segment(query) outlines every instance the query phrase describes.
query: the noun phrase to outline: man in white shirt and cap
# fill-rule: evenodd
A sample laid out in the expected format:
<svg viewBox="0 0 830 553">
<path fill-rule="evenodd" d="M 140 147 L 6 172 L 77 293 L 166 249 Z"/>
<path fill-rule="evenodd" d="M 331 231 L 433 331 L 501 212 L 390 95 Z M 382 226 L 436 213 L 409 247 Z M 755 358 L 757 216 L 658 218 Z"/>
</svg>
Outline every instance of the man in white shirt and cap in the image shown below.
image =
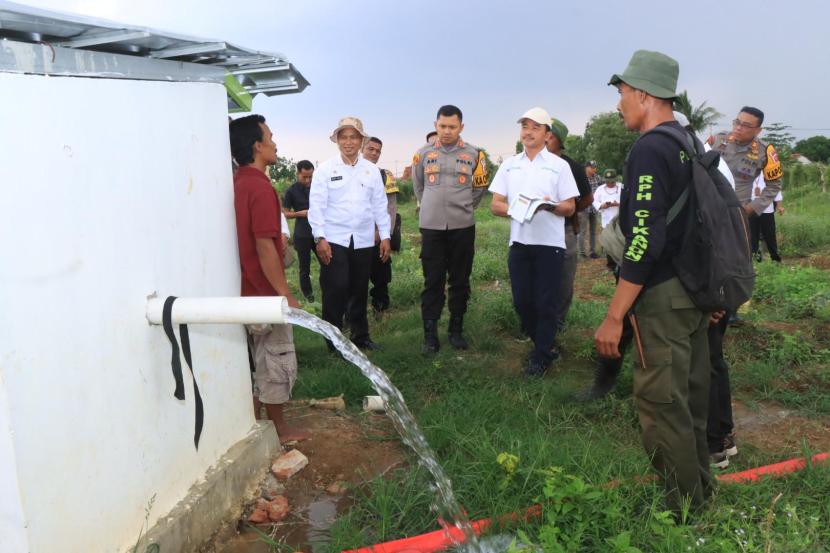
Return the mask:
<svg viewBox="0 0 830 553">
<path fill-rule="evenodd" d="M 493 195 L 491 211 L 494 215 L 511 218 L 508 263 L 514 306 L 519 315 L 523 331 L 535 342 L 524 371 L 526 377 L 542 377 L 554 357 L 552 350 L 557 330 L 557 306 L 565 252 L 565 218 L 574 213 L 579 191 L 569 165 L 565 160 L 547 151 L 545 145 L 551 134 L 551 117 L 544 109 L 536 107 L 529 110 L 518 120 L 523 151 L 503 162 L 489 187 Z M 520 204 L 523 199 L 536 199 L 551 202 L 542 205 L 527 218 L 515 210 L 517 198 Z"/>
<path fill-rule="evenodd" d="M 321 164 L 314 173 L 310 191 L 308 218 L 321 266 L 320 274 L 323 320 L 342 328 L 344 314 L 348 319 L 353 343 L 362 349 L 373 350 L 379 347 L 370 339 L 367 315 L 368 286 L 376 225 L 381 240 L 377 252 L 382 261 L 387 261 L 390 254 L 390 227 L 385 189 L 378 168 L 359 154 L 369 136 L 364 132 L 362 122 L 357 117 L 344 117 L 329 138 L 338 146 L 339 154 Z"/>
<path fill-rule="evenodd" d="M 606 169 L 603 176 L 605 184 L 597 188 L 594 197 L 593 206 L 601 214 L 601 227 L 606 227 L 614 217 L 618 215 L 619 211 L 621 185 L 617 181 L 617 172 L 613 169 Z"/>
</svg>

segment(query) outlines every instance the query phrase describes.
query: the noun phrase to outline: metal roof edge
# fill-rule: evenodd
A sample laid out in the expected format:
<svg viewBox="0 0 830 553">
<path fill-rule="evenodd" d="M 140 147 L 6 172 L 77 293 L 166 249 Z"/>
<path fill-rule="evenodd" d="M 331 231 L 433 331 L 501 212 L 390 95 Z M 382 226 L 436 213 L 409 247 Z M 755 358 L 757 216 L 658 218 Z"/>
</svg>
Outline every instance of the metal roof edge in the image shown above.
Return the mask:
<svg viewBox="0 0 830 553">
<path fill-rule="evenodd" d="M 0 72 L 61 76 L 92 77 L 118 79 L 150 80 L 176 82 L 207 82 L 224 84 L 226 72 L 223 68 L 192 63 L 163 60 L 86 50 L 56 47 L 46 44 L 38 44 L 8 40 L 0 40 Z"/>
</svg>

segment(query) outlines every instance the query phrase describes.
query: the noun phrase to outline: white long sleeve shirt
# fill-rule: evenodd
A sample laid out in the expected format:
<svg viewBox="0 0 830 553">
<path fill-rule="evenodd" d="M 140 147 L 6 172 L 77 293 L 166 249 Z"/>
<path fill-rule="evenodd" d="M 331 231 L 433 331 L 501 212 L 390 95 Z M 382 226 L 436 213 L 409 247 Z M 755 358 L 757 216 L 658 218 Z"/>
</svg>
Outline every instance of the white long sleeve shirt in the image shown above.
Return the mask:
<svg viewBox="0 0 830 553">
<path fill-rule="evenodd" d="M 760 197 L 766 185 L 763 173 L 761 171 L 753 183 L 751 197 L 751 201 L 755 200 L 758 197 Z M 779 191 L 773 201 L 763 212 L 765 214 L 769 214 L 774 213 L 775 209 L 774 203 L 783 201 L 782 191 Z"/>
<path fill-rule="evenodd" d="M 374 232 L 376 224 L 381 240 L 390 238 L 390 222 L 387 210 L 387 199 L 380 173 L 375 165 L 360 156 L 354 167 L 345 163 L 339 155 L 324 162 L 315 170 L 310 188 L 308 218 L 314 239 L 324 237 L 328 242 L 347 247 L 353 239 L 355 249 L 375 246 Z"/>
<path fill-rule="evenodd" d="M 616 183 L 616 186 L 612 188 L 607 186 L 607 184 L 598 187 L 594 194 L 593 206 L 601 215 L 601 222 L 603 229 L 619 212 L 619 207 L 621 187 L 621 183 Z M 603 208 L 599 207 L 608 202 L 615 202 L 619 205 Z"/>
</svg>

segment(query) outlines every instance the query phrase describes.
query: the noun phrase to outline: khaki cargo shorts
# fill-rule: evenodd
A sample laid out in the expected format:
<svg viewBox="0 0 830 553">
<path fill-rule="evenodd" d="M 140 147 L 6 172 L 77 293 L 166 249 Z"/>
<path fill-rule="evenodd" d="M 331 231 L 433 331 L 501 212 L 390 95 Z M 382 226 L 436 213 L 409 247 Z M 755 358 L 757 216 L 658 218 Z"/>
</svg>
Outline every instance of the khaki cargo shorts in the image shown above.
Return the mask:
<svg viewBox="0 0 830 553">
<path fill-rule="evenodd" d="M 291 391 L 295 382 L 297 373 L 297 365 L 292 326 L 288 324 L 274 324 L 272 325 L 245 325 L 250 337 L 255 369 L 253 377 L 253 393 L 262 403 L 271 404 L 281 404 L 287 402 L 291 396 Z"/>
</svg>

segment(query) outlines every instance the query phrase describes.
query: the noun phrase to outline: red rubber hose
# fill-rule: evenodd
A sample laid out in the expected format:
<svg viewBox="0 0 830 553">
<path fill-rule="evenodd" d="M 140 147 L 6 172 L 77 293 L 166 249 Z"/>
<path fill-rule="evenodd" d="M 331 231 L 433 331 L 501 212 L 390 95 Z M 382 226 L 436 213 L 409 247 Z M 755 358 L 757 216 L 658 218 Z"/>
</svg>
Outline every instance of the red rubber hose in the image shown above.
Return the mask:
<svg viewBox="0 0 830 553">
<path fill-rule="evenodd" d="M 345 550 L 341 553 L 434 553 L 445 550 L 458 543 L 462 543 L 465 539 L 464 533 L 453 525 L 446 528 L 424 534 L 351 550 Z M 754 483 L 759 481 L 765 476 L 774 477 L 784 475 L 802 470 L 807 466 L 807 460 L 803 458 L 796 458 L 735 473 L 722 474 L 717 477 L 718 481 L 725 484 Z M 493 524 L 491 519 L 482 519 L 470 522 L 475 534 L 479 535 Z M 538 504 L 526 510 L 523 518 L 528 519 L 540 516 L 542 511 Z M 830 453 L 821 453 L 813 456 L 810 460 L 811 466 L 830 459 Z M 521 516 L 518 512 L 498 518 L 502 522 L 516 520 Z"/>
</svg>

